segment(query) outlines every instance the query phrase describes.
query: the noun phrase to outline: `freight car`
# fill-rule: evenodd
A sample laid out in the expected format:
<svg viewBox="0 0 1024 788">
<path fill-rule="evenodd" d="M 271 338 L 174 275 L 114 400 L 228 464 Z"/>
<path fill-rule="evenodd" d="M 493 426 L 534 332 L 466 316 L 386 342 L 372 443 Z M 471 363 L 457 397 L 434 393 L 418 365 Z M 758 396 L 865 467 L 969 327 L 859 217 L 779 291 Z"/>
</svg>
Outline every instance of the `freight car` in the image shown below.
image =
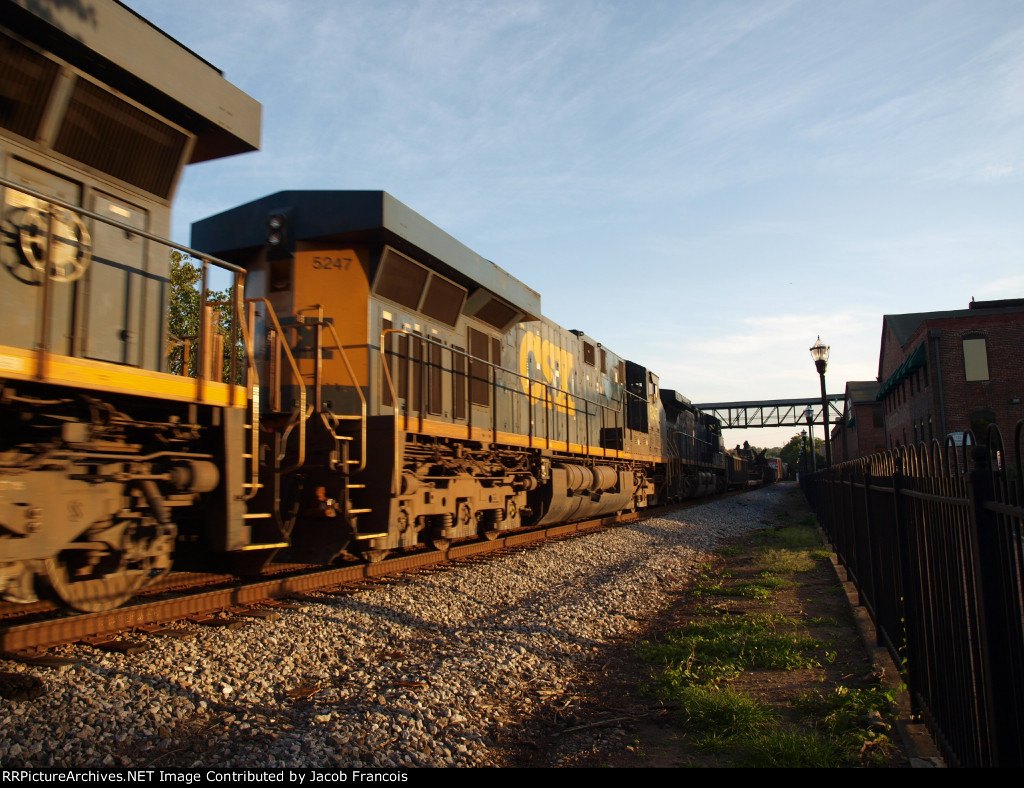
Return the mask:
<svg viewBox="0 0 1024 788">
<path fill-rule="evenodd" d="M 260 108 L 206 63 L 114 1 L 96 0 L 89 20 L 59 8 L 40 16 L 35 3 L 0 0 L 0 99 L 14 110 L 1 114 L 3 218 L 0 351 L 0 591 L 7 600 L 31 601 L 41 587 L 75 610 L 114 608 L 172 567 L 256 572 L 275 556 L 324 564 L 357 554 L 374 562 L 395 550 L 496 535 L 515 529 L 614 514 L 726 488 L 743 462 L 723 451 L 720 424 L 676 392 L 660 389 L 658 376 L 580 331 L 569 331 L 542 317 L 539 295 L 384 192 L 279 192 L 194 224 L 192 240 L 203 268 L 196 337 L 167 336 L 170 247 L 166 242 L 171 196 L 184 165 L 256 148 Z M 207 293 L 213 265 L 232 277 L 228 300 L 210 305 Z M 168 373 L 167 348 L 178 342 L 191 350 L 177 375 Z"/>
</svg>

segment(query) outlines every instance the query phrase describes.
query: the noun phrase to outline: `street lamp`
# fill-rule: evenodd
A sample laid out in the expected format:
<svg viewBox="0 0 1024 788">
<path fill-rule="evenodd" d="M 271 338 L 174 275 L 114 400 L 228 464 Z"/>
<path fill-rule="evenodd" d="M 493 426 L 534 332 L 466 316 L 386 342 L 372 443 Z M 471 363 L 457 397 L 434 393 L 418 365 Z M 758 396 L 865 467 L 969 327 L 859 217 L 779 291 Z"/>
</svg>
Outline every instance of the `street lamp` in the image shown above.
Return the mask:
<svg viewBox="0 0 1024 788">
<path fill-rule="evenodd" d="M 822 342 L 819 335 L 816 342 L 810 349 L 811 354 L 820 377 L 821 395 L 823 410 L 823 422 L 825 435 L 826 461 L 826 467 L 831 468 L 832 460 L 828 414 L 828 405 L 826 391 L 825 376 L 830 348 Z"/>
<path fill-rule="evenodd" d="M 816 448 L 813 435 L 813 409 L 808 405 L 803 413 L 805 419 L 808 426 L 809 440 L 809 446 L 812 463 L 812 470 L 816 473 Z"/>
</svg>

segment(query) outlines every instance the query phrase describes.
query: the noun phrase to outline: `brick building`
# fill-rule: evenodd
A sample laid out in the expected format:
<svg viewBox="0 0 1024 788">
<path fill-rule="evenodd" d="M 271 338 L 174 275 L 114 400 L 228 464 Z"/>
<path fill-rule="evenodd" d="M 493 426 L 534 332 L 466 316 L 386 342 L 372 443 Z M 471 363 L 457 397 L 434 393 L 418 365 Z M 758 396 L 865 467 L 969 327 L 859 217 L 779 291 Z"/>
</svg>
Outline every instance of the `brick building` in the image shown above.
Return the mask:
<svg viewBox="0 0 1024 788">
<path fill-rule="evenodd" d="M 969 309 L 883 316 L 878 378 L 880 385 L 877 398 L 883 406 L 886 447 L 913 444 L 973 429 L 980 441 L 988 424 L 996 423 L 1006 443 L 1012 442 L 1014 425 L 1024 416 L 1024 299 L 971 302 Z"/>
<path fill-rule="evenodd" d="M 843 420 L 833 427 L 831 435 L 833 462 L 837 463 L 883 451 L 886 447 L 883 406 L 876 398 L 880 387 L 877 381 L 871 381 L 850 381 L 846 384 Z"/>
</svg>

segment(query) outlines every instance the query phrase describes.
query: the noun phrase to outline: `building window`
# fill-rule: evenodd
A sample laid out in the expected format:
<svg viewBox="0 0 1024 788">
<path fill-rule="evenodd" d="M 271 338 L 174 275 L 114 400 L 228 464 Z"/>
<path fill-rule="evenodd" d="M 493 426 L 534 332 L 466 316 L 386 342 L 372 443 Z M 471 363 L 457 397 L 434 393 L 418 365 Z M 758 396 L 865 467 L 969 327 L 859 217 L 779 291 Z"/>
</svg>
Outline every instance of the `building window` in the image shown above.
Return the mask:
<svg viewBox="0 0 1024 788">
<path fill-rule="evenodd" d="M 982 337 L 963 338 L 963 346 L 965 377 L 966 381 L 989 381 L 989 371 L 987 359 L 986 339 Z"/>
</svg>

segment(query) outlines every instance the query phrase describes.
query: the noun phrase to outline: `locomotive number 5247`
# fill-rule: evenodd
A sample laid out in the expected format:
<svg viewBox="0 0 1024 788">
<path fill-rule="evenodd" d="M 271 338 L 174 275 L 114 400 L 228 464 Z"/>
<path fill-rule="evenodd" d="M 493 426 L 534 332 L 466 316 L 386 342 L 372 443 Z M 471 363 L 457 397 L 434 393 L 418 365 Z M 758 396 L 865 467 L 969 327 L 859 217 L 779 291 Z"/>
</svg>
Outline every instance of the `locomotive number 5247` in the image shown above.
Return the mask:
<svg viewBox="0 0 1024 788">
<path fill-rule="evenodd" d="M 328 269 L 347 270 L 352 262 L 352 257 L 346 257 L 317 256 L 313 258 L 312 264 L 314 269 Z"/>
</svg>

